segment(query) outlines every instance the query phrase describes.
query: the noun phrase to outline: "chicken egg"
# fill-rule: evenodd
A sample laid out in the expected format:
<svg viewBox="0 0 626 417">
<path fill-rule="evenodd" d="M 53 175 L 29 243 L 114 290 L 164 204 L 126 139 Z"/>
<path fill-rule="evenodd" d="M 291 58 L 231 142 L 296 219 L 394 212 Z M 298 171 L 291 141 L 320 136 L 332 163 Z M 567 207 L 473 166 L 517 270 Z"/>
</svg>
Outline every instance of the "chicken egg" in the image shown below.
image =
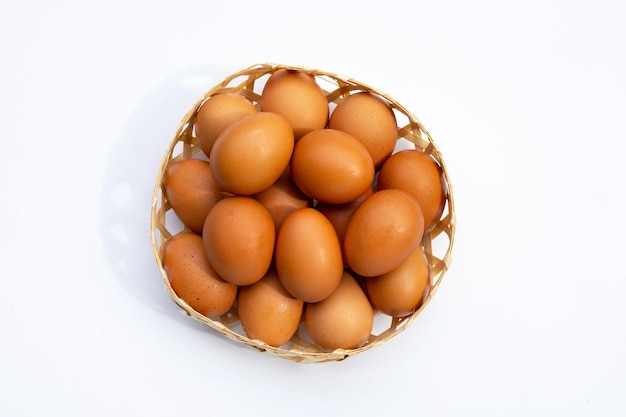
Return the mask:
<svg viewBox="0 0 626 417">
<path fill-rule="evenodd" d="M 377 188 L 380 190 L 394 188 L 409 192 L 419 203 L 424 215 L 425 232 L 430 231 L 439 219 L 443 211 L 447 192 L 442 170 L 438 163 L 429 155 L 419 150 L 408 149 L 395 153 L 385 162 L 380 170 L 377 181 Z"/>
<path fill-rule="evenodd" d="M 173 163 L 166 169 L 165 176 L 166 196 L 174 211 L 183 224 L 196 233 L 201 234 L 204 222 L 209 210 L 225 196 L 213 178 L 209 162 L 198 159 L 184 159 Z"/>
<path fill-rule="evenodd" d="M 297 209 L 312 206 L 312 200 L 305 195 L 295 184 L 292 179 L 290 174 L 290 170 L 287 168 L 281 177 L 269 187 L 258 193 L 252 197 L 258 201 L 268 210 L 273 219 L 277 235 L 284 220 L 288 214 Z"/>
<path fill-rule="evenodd" d="M 256 107 L 247 98 L 235 93 L 220 93 L 212 96 L 202 104 L 197 113 L 195 123 L 195 132 L 198 144 L 207 157 L 209 156 L 212 148 L 219 135 L 229 126 L 247 115 L 257 113 Z"/>
<path fill-rule="evenodd" d="M 405 317 L 411 314 L 421 306 L 430 289 L 430 267 L 422 248 L 418 247 L 411 255 L 396 268 L 385 274 L 374 277 L 367 277 L 365 281 L 367 294 L 375 308 L 390 316 L 397 317 Z"/>
<path fill-rule="evenodd" d="M 351 349 L 362 347 L 370 337 L 373 327 L 374 313 L 368 298 L 359 284 L 349 272 L 343 272 L 339 286 L 331 295 L 318 303 L 307 304 L 305 311 L 305 324 L 307 331 L 313 342 L 326 351 L 332 351 L 338 348 Z"/>
<path fill-rule="evenodd" d="M 316 82 L 314 77 L 301 71 L 285 69 L 279 69 L 271 75 L 263 89 L 260 101 L 260 107 L 261 111 L 275 112 L 284 116 L 293 127 L 294 135 L 296 141 L 309 132 L 315 130 L 325 128 L 328 122 L 329 108 L 328 102 L 323 91 Z"/>
<path fill-rule="evenodd" d="M 289 163 L 294 145 L 293 131 L 288 121 L 277 113 L 260 112 L 246 116 L 228 127 L 217 139 L 210 153 L 211 168 L 215 180 L 222 189 L 228 192 L 239 195 L 250 195 L 260 192 L 274 183 L 285 170 Z"/>
<path fill-rule="evenodd" d="M 205 253 L 203 241 L 199 235 L 191 232 L 181 232 L 167 241 L 164 247 L 163 264 L 171 286 L 176 295 L 197 312 L 208 317 L 214 317 L 224 314 L 231 308 L 235 301 L 237 293 L 237 286 L 222 279 L 211 266 Z"/>
<path fill-rule="evenodd" d="M 340 204 L 318 203 L 315 208 L 329 220 L 333 226 L 338 236 L 342 249 L 348 223 L 353 214 L 360 205 L 370 196 L 374 193 L 373 187 L 368 187 L 366 192 L 353 201 L 348 203 Z M 344 265 L 347 266 L 347 262 L 344 255 Z"/>
<path fill-rule="evenodd" d="M 250 339 L 258 339 L 274 347 L 278 347 L 289 341 L 299 327 L 304 305 L 303 301 L 292 296 L 284 287 L 278 278 L 274 269 L 270 269 L 262 279 L 251 285 L 241 287 L 238 296 L 238 314 L 244 331 Z"/>
<path fill-rule="evenodd" d="M 418 201 L 407 192 L 395 189 L 388 189 L 376 192 L 362 203 L 356 210 L 349 221 L 344 238 L 344 251 L 348 265 L 358 274 L 365 277 L 382 275 L 399 266 L 420 244 L 424 229 L 423 216 Z"/>
<path fill-rule="evenodd" d="M 389 105 L 376 95 L 366 92 L 358 92 L 339 101 L 330 118 L 328 127 L 349 133 L 364 144 L 371 156 L 376 168 L 379 168 L 383 161 L 392 154 L 395 147 L 398 135 L 398 130 L 396 118 Z"/>
<path fill-rule="evenodd" d="M 239 285 L 249 285 L 261 279 L 269 268 L 272 261 L 275 242 L 275 231 L 272 219 L 268 211 L 257 201 L 250 197 L 240 196 L 232 196 L 219 201 L 208 214 L 204 224 L 202 236 L 209 261 L 215 270 L 224 280 Z"/>
<path fill-rule="evenodd" d="M 295 210 L 286 217 L 279 231 L 276 243 L 275 262 L 277 273 L 285 288 L 294 296 L 306 302 L 317 302 L 327 297 L 335 290 L 341 279 L 343 268 L 341 246 L 333 226 L 326 217 L 313 208 L 308 207 Z"/>
<path fill-rule="evenodd" d="M 352 136 L 344 132 L 331 129 L 322 129 L 313 131 L 302 137 L 295 145 L 291 161 L 291 170 L 293 179 L 297 186 L 308 196 L 325 203 L 338 204 L 351 202 L 363 194 L 372 183 L 375 175 L 373 162 L 365 146 Z"/>
</svg>

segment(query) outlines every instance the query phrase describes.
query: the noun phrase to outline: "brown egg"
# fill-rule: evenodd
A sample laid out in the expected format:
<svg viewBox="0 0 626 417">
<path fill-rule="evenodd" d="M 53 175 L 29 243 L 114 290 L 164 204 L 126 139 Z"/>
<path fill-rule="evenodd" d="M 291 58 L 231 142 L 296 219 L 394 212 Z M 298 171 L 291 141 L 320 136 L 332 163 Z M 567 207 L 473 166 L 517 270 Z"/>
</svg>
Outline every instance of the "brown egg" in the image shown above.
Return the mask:
<svg viewBox="0 0 626 417">
<path fill-rule="evenodd" d="M 293 211 L 299 208 L 307 207 L 312 205 L 312 201 L 296 186 L 291 177 L 289 169 L 286 169 L 279 179 L 273 184 L 261 192 L 252 196 L 263 205 L 269 212 L 274 222 L 275 228 L 277 234 L 285 218 Z"/>
<path fill-rule="evenodd" d="M 306 302 L 317 302 L 329 296 L 339 284 L 343 270 L 341 247 L 335 231 L 332 225 L 323 215 L 313 208 L 308 207 L 295 210 L 285 219 L 277 237 L 275 256 L 275 264 L 278 276 L 285 287 L 292 295 Z"/>
<path fill-rule="evenodd" d="M 377 96 L 366 92 L 358 92 L 339 101 L 330 118 L 328 127 L 349 133 L 364 144 L 371 156 L 376 168 L 380 167 L 383 161 L 393 153 L 398 136 L 398 130 L 396 118 L 389 105 Z"/>
<path fill-rule="evenodd" d="M 363 194 L 372 183 L 374 178 L 374 166 L 371 158 L 365 146 L 352 136 L 344 132 L 330 129 L 312 131 L 300 139 L 295 145 L 291 161 L 291 170 L 293 179 L 297 186 L 307 195 L 322 202 L 334 204 L 339 204 L 351 202 Z"/>
<path fill-rule="evenodd" d="M 219 135 L 229 126 L 247 115 L 256 113 L 258 111 L 250 101 L 241 95 L 233 93 L 223 93 L 214 95 L 204 102 L 198 111 L 196 116 L 195 127 L 195 132 L 198 144 L 204 153 L 209 156 L 212 148 Z"/>
<path fill-rule="evenodd" d="M 223 190 L 237 195 L 250 195 L 260 192 L 274 183 L 285 170 L 289 163 L 294 145 L 293 131 L 288 121 L 283 117 L 274 113 L 257 113 L 246 116 L 225 130 L 218 138 L 211 151 L 210 158 L 213 175 L 216 181 Z"/>
<path fill-rule="evenodd" d="M 239 285 L 249 285 L 261 279 L 268 270 L 272 260 L 275 241 L 275 231 L 272 219 L 268 211 L 257 201 L 249 197 L 239 196 L 225 198 L 218 202 L 208 214 L 203 227 L 203 239 L 205 248 L 209 261 L 215 270 L 224 280 Z"/>
<path fill-rule="evenodd" d="M 384 274 L 399 266 L 420 244 L 423 234 L 423 215 L 417 201 L 407 192 L 395 189 L 389 189 L 376 192 L 362 203 L 353 214 L 348 224 L 345 235 L 344 246 L 345 256 L 350 267 L 358 274 L 364 276 L 376 276 Z"/>
<path fill-rule="evenodd" d="M 163 264 L 172 288 L 178 297 L 185 301 L 189 306 L 199 313 L 209 317 L 215 317 L 225 313 L 233 306 L 237 293 L 237 286 L 221 279 L 211 266 L 206 256 L 202 239 L 199 235 L 189 232 L 181 232 L 167 241 L 164 247 Z"/>
<path fill-rule="evenodd" d="M 430 267 L 422 248 L 418 247 L 400 266 L 385 274 L 375 277 L 367 277 L 365 281 L 367 293 L 373 305 L 382 312 L 392 317 L 405 317 L 411 314 L 421 306 L 430 289 Z"/>
<path fill-rule="evenodd" d="M 244 331 L 248 338 L 260 340 L 272 346 L 277 347 L 281 346 L 288 342 L 298 329 L 303 311 L 303 301 L 292 296 L 284 287 L 273 269 L 270 269 L 266 275 L 259 281 L 251 285 L 241 287 L 238 298 L 238 314 Z"/>
<path fill-rule="evenodd" d="M 324 300 L 318 303 L 307 304 L 305 311 L 305 323 L 307 331 L 313 342 L 326 351 L 332 351 L 338 348 L 351 349 L 362 347 L 368 340 L 372 332 L 374 316 L 373 310 L 367 297 L 361 287 L 349 273 L 344 271 L 340 284 L 332 294 Z"/>
<path fill-rule="evenodd" d="M 348 223 L 353 214 L 360 205 L 370 196 L 374 193 L 373 187 L 368 187 L 365 193 L 350 203 L 338 204 L 318 203 L 316 209 L 326 217 L 332 224 L 338 236 L 342 248 Z M 347 266 L 347 262 L 344 255 L 344 266 Z"/>
<path fill-rule="evenodd" d="M 314 77 L 301 71 L 280 69 L 271 75 L 263 89 L 260 101 L 260 107 L 261 111 L 275 112 L 284 116 L 292 125 L 296 141 L 310 131 L 325 128 L 328 122 L 329 108 L 325 94 L 316 82 Z"/>
<path fill-rule="evenodd" d="M 424 215 L 425 232 L 430 231 L 440 218 L 443 211 L 447 192 L 442 170 L 438 163 L 429 155 L 419 150 L 404 150 L 392 155 L 384 164 L 380 170 L 377 182 L 378 190 L 389 189 L 400 189 L 408 192 L 417 199 Z"/>
<path fill-rule="evenodd" d="M 223 197 L 223 193 L 214 180 L 211 171 L 210 164 L 204 160 L 196 159 L 184 159 L 170 164 L 165 173 L 166 196 L 174 211 L 183 224 L 196 233 L 202 233 L 204 221 L 210 209 Z"/>
</svg>

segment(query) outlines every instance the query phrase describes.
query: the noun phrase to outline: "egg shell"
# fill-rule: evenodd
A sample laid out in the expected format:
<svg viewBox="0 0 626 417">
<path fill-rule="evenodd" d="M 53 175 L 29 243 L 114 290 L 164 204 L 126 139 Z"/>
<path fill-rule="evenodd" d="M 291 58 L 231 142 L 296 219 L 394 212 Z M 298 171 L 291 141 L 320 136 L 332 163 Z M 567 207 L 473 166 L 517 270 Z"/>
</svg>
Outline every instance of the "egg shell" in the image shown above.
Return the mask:
<svg viewBox="0 0 626 417">
<path fill-rule="evenodd" d="M 279 69 L 270 76 L 263 89 L 260 100 L 260 111 L 269 111 L 283 115 L 293 127 L 294 135 L 296 141 L 310 131 L 325 128 L 328 122 L 329 106 L 324 92 L 319 86 L 312 75 L 297 70 Z"/>
<path fill-rule="evenodd" d="M 270 269 L 262 279 L 251 285 L 241 287 L 238 296 L 238 313 L 242 327 L 248 338 L 260 340 L 272 346 L 277 347 L 281 346 L 288 342 L 298 329 L 301 319 L 304 305 L 303 301 L 292 296 L 284 287 L 280 281 L 274 269 Z"/>
<path fill-rule="evenodd" d="M 291 177 L 289 169 L 287 168 L 281 177 L 269 187 L 252 197 L 257 200 L 268 210 L 274 222 L 276 233 L 277 234 L 284 221 L 288 214 L 297 209 L 312 206 L 313 202 L 296 186 Z"/>
<path fill-rule="evenodd" d="M 401 265 L 389 272 L 380 276 L 365 278 L 366 291 L 374 307 L 387 315 L 395 317 L 405 317 L 416 311 L 422 304 L 430 289 L 430 267 L 422 248 L 418 247 Z"/>
<path fill-rule="evenodd" d="M 352 136 L 344 132 L 331 129 L 323 129 L 310 132 L 299 140 L 295 145 L 291 161 L 291 171 L 294 182 L 308 196 L 322 202 L 334 204 L 341 204 L 350 202 L 362 195 L 373 182 L 375 173 L 373 162 L 365 146 Z"/>
<path fill-rule="evenodd" d="M 386 158 L 390 156 L 395 148 L 398 136 L 398 130 L 396 118 L 390 106 L 379 97 L 369 92 L 358 92 L 347 97 L 338 102 L 330 117 L 328 127 L 349 133 L 364 144 L 371 156 L 376 168 L 379 168 Z"/>
<path fill-rule="evenodd" d="M 340 282 L 343 270 L 341 247 L 335 231 L 331 223 L 323 215 L 313 208 L 308 207 L 295 210 L 287 216 L 280 230 L 277 238 L 275 256 L 275 264 L 278 276 L 285 287 L 292 295 L 306 302 L 318 302 L 330 295 Z"/>
<path fill-rule="evenodd" d="M 381 167 L 377 180 L 377 188 L 380 190 L 393 188 L 403 190 L 408 192 L 417 199 L 423 212 L 426 233 L 432 229 L 440 218 L 444 208 L 447 190 L 440 165 L 429 155 L 419 150 L 413 150 L 409 149 L 398 152 L 391 156 Z"/>
<path fill-rule="evenodd" d="M 362 288 L 348 272 L 344 272 L 340 283 L 337 288 L 329 297 L 318 303 L 307 304 L 305 311 L 305 325 L 308 333 L 313 342 L 325 351 L 332 351 L 338 348 L 353 349 L 361 347 L 366 343 L 370 336 L 373 328 L 374 312 L 368 299 Z"/>
<path fill-rule="evenodd" d="M 212 96 L 202 104 L 197 113 L 195 121 L 195 133 L 199 146 L 206 155 L 209 156 L 212 148 L 219 135 L 229 126 L 247 115 L 257 113 L 257 109 L 247 98 L 235 93 L 220 93 Z"/>
<path fill-rule="evenodd" d="M 382 275 L 399 266 L 419 245 L 423 236 L 424 226 L 423 214 L 417 200 L 405 191 L 396 189 L 387 189 L 376 192 L 368 198 L 356 209 L 349 222 L 346 230 L 344 242 L 344 251 L 348 264 L 356 273 L 365 277 Z"/>
<path fill-rule="evenodd" d="M 222 279 L 211 266 L 205 253 L 203 241 L 199 235 L 191 232 L 181 232 L 167 241 L 164 247 L 163 266 L 173 290 L 179 298 L 183 300 L 192 308 L 199 313 L 209 317 L 215 317 L 226 313 L 234 304 L 237 293 L 237 286 Z"/>
<path fill-rule="evenodd" d="M 358 207 L 370 196 L 374 193 L 373 187 L 368 187 L 366 191 L 359 197 L 353 201 L 348 203 L 340 204 L 319 203 L 314 207 L 329 220 L 333 226 L 336 232 L 342 247 L 345 237 L 345 232 L 350 219 Z M 344 255 L 344 266 L 347 266 L 347 261 Z"/>
<path fill-rule="evenodd" d="M 206 217 L 211 208 L 224 197 L 223 192 L 214 180 L 209 162 L 198 159 L 184 159 L 173 163 L 166 169 L 165 176 L 166 196 L 175 213 L 185 226 L 196 233 L 200 234 Z"/>
<path fill-rule="evenodd" d="M 289 164 L 294 145 L 293 131 L 288 121 L 283 117 L 275 113 L 261 112 L 246 116 L 230 126 L 218 137 L 210 153 L 211 167 L 215 180 L 222 189 L 228 192 L 239 195 L 252 195 L 261 191 L 273 184 L 281 175 Z"/>
<path fill-rule="evenodd" d="M 215 270 L 224 280 L 239 285 L 249 285 L 261 279 L 269 268 L 272 261 L 275 241 L 275 231 L 272 219 L 268 211 L 257 201 L 250 197 L 240 196 L 232 196 L 219 201 L 208 214 L 203 227 L 203 239 L 205 248 L 209 261 Z"/>
</svg>

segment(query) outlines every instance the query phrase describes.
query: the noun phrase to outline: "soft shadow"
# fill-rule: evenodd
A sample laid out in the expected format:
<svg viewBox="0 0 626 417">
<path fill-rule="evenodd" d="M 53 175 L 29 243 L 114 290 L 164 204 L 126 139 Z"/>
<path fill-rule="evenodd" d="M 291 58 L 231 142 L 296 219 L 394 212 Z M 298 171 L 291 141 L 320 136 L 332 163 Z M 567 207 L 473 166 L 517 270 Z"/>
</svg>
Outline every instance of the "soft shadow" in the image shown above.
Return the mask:
<svg viewBox="0 0 626 417">
<path fill-rule="evenodd" d="M 168 77 L 139 103 L 126 122 L 116 143 L 108 155 L 106 171 L 101 193 L 100 233 L 105 253 L 114 275 L 126 291 L 155 312 L 199 330 L 206 331 L 206 326 L 188 317 L 174 304 L 164 286 L 163 280 L 157 266 L 150 237 L 150 215 L 152 194 L 161 160 L 181 120 L 194 103 L 208 90 L 238 69 L 220 65 L 195 66 Z"/>
</svg>

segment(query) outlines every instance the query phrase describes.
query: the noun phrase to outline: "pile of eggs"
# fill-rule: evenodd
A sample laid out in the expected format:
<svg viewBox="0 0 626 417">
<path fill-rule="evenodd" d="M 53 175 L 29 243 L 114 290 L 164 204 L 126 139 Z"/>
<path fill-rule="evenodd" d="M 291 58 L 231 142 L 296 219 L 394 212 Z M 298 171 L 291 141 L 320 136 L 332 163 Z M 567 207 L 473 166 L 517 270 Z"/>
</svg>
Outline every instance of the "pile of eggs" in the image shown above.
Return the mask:
<svg viewBox="0 0 626 417">
<path fill-rule="evenodd" d="M 429 155 L 418 149 L 397 149 L 398 129 L 393 110 L 380 96 L 363 90 L 345 96 L 332 109 L 324 92 L 310 73 L 292 69 L 278 69 L 268 78 L 256 107 L 249 99 L 236 93 L 218 93 L 203 102 L 195 115 L 194 132 L 203 157 L 171 160 L 164 173 L 165 197 L 185 229 L 165 241 L 161 260 L 172 290 L 195 311 L 209 318 L 221 316 L 236 306 L 241 325 L 247 337 L 277 348 L 284 345 L 294 336 L 303 321 L 311 341 L 324 351 L 359 348 L 367 343 L 373 328 L 375 311 L 394 317 L 408 317 L 420 307 L 429 293 L 431 269 L 421 244 L 423 235 L 434 227 L 443 213 L 447 190 L 441 166 Z"/>
</svg>

